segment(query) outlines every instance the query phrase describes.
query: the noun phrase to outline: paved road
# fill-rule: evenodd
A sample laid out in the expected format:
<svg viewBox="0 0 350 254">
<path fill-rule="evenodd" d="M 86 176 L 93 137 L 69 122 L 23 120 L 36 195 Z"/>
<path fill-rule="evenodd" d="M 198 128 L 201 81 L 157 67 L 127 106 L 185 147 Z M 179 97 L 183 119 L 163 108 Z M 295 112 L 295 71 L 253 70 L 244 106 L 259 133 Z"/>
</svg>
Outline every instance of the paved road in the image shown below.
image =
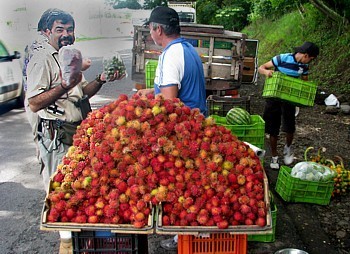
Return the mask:
<svg viewBox="0 0 350 254">
<path fill-rule="evenodd" d="M 29 124 L 27 121 L 24 108 L 16 108 L 14 101 L 6 104 L 0 105 L 0 124 L 1 128 L 0 135 L 0 194 L 0 254 L 25 253 L 38 253 L 43 254 L 54 253 L 58 253 L 58 232 L 48 232 L 39 230 L 41 211 L 43 207 L 43 201 L 45 197 L 45 193 L 41 177 L 39 174 L 39 167 L 35 155 L 35 147 L 32 138 Z M 102 57 L 108 55 L 112 54 L 118 51 L 121 55 L 127 66 L 127 71 L 131 74 L 131 52 L 132 42 L 130 37 L 125 38 L 114 38 L 97 41 L 86 42 L 76 45 L 81 48 L 82 52 L 89 52 L 83 55 L 91 58 L 93 62 L 92 66 L 85 74 L 87 80 L 92 80 L 102 69 Z M 100 91 L 92 100 L 92 106 L 96 108 L 108 103 L 116 98 L 122 93 L 129 95 L 133 94 L 134 84 L 129 75 L 127 78 L 121 81 L 110 83 L 106 83 Z"/>
</svg>

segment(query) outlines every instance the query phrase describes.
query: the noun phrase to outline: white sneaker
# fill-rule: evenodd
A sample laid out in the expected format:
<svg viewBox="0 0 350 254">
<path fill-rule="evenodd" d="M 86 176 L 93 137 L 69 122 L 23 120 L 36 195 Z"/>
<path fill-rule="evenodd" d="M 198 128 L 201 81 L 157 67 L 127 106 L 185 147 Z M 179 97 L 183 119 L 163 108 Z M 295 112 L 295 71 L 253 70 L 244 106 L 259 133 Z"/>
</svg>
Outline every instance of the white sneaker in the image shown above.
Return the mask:
<svg viewBox="0 0 350 254">
<path fill-rule="evenodd" d="M 284 162 L 287 166 L 288 165 L 292 164 L 294 160 L 294 156 L 292 146 L 288 147 L 286 144 L 283 151 L 284 157 Z"/>
<path fill-rule="evenodd" d="M 279 169 L 280 165 L 279 167 L 279 163 L 278 156 L 273 157 L 271 158 L 270 167 L 272 169 Z"/>
</svg>

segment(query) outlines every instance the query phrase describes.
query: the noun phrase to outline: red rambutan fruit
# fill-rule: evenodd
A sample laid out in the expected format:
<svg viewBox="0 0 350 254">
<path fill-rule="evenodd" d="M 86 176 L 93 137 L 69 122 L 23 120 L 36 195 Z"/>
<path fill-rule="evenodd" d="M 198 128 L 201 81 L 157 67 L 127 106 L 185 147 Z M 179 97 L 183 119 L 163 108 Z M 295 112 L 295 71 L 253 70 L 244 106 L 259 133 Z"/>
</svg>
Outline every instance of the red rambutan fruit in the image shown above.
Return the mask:
<svg viewBox="0 0 350 254">
<path fill-rule="evenodd" d="M 240 206 L 240 212 L 241 210 L 242 214 L 249 214 L 247 213 L 251 212 L 251 207 L 247 206 L 249 205 L 243 204 Z"/>
<path fill-rule="evenodd" d="M 260 217 L 255 220 L 255 224 L 261 227 L 264 227 L 266 224 L 266 219 L 261 217 Z"/>
<path fill-rule="evenodd" d="M 244 220 L 244 216 L 240 212 L 236 211 L 233 215 L 234 220 L 239 221 L 237 222 L 242 222 Z"/>
<path fill-rule="evenodd" d="M 228 221 L 227 220 L 223 220 L 221 221 L 216 223 L 217 227 L 220 229 L 227 229 L 229 225 Z"/>
</svg>

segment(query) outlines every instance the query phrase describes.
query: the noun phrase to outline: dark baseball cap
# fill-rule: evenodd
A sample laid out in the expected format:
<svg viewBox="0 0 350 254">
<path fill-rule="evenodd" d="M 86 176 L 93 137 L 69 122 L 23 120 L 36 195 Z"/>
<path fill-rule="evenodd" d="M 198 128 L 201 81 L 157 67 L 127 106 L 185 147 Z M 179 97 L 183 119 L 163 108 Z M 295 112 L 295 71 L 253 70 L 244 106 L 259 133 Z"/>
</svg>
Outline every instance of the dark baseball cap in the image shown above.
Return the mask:
<svg viewBox="0 0 350 254">
<path fill-rule="evenodd" d="M 178 14 L 174 9 L 167 7 L 163 6 L 159 6 L 152 10 L 149 20 L 143 25 L 147 25 L 152 22 L 161 24 L 166 25 L 175 26 L 179 25 L 179 18 Z"/>
<path fill-rule="evenodd" d="M 306 53 L 310 56 L 313 57 L 317 57 L 319 53 L 319 49 L 318 46 L 311 42 L 304 42 L 304 44 L 300 46 L 295 48 L 295 52 L 298 53 Z"/>
</svg>

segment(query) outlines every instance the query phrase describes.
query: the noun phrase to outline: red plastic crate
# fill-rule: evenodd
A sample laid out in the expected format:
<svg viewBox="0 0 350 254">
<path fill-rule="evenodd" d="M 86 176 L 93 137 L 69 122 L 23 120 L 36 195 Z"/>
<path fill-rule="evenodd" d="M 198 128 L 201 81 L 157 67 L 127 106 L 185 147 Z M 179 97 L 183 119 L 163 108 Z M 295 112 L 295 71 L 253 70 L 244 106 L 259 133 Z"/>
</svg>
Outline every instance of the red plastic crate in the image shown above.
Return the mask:
<svg viewBox="0 0 350 254">
<path fill-rule="evenodd" d="M 178 235 L 178 253 L 181 254 L 247 254 L 247 235 L 234 235 L 227 233 L 214 233 L 209 235 L 209 237 L 188 235 Z"/>
</svg>

